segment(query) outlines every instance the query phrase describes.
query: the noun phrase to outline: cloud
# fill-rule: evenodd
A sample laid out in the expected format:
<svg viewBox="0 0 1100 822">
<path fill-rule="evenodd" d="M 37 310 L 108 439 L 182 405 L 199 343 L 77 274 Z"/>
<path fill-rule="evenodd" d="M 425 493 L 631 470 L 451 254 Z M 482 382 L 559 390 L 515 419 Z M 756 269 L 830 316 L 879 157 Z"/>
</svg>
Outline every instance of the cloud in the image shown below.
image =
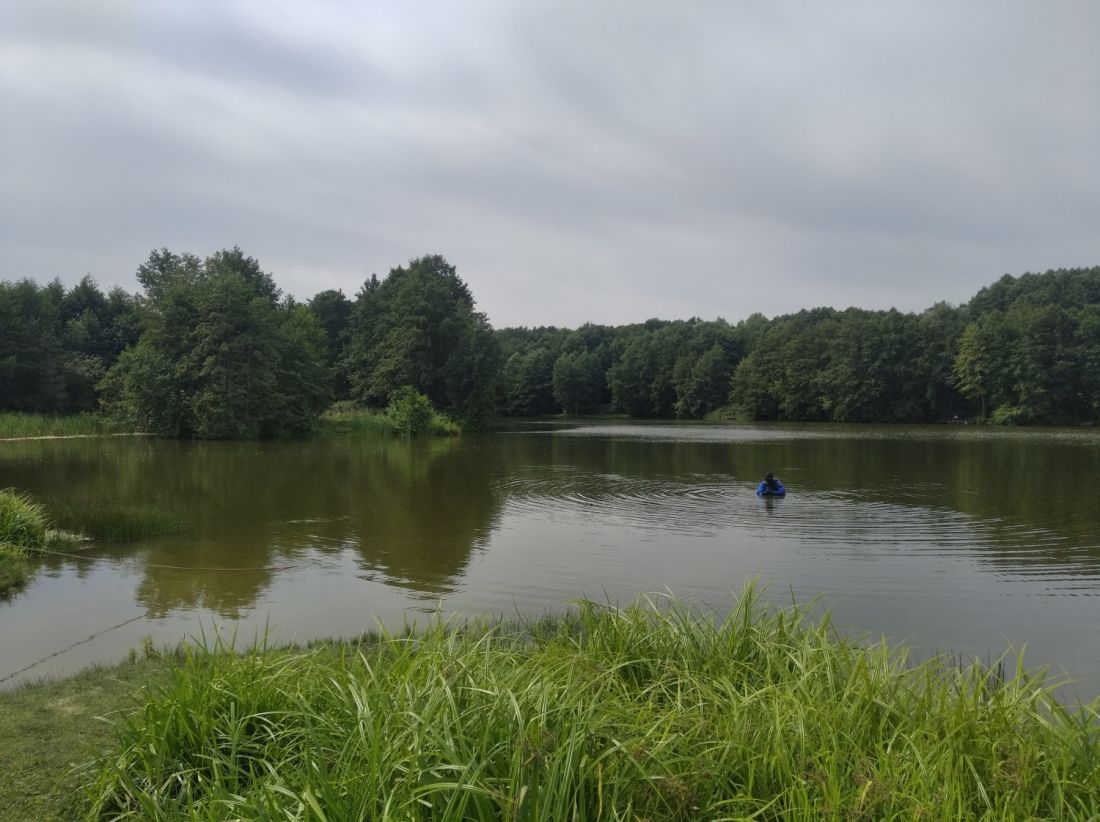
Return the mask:
<svg viewBox="0 0 1100 822">
<path fill-rule="evenodd" d="M 1095 227 L 1100 221 L 1100 112 L 1094 104 L 1100 59 L 1089 38 L 1100 23 L 1100 6 L 1073 2 L 760 4 L 623 2 L 285 3 L 87 3 L 46 1 L 0 10 L 0 158 L 0 276 L 75 279 L 90 271 L 103 284 L 137 288 L 132 272 L 154 246 L 205 253 L 237 243 L 270 270 L 284 289 L 302 298 L 334 286 L 353 294 L 364 278 L 424 253 L 443 253 L 454 263 L 495 325 L 620 323 L 652 317 L 770 315 L 820 304 L 918 310 L 940 299 L 959 302 L 1003 273 L 1100 263 Z"/>
</svg>

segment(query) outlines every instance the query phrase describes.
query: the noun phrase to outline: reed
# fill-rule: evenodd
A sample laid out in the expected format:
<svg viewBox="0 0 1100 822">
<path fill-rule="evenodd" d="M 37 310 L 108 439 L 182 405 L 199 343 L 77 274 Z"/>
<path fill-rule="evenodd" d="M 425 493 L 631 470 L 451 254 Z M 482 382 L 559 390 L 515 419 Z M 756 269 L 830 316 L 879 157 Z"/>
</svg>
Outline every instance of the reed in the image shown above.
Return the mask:
<svg viewBox="0 0 1100 822">
<path fill-rule="evenodd" d="M 44 508 L 32 500 L 29 495 L 21 493 L 14 489 L 9 488 L 0 491 L 0 543 L 25 549 L 39 549 L 44 545 L 46 537 L 47 519 Z"/>
<path fill-rule="evenodd" d="M 96 414 L 62 415 L 4 412 L 0 416 L 0 439 L 12 439 L 36 437 L 55 437 L 99 435 L 118 432 L 119 427 L 118 423 L 106 417 Z"/>
<path fill-rule="evenodd" d="M 408 634 L 294 650 L 257 649 L 238 654 L 222 643 L 189 651 L 166 685 L 151 687 L 144 705 L 120 723 L 118 748 L 100 759 L 86 789 L 95 818 L 398 819 L 800 819 L 1089 818 L 1100 812 L 1100 759 L 1095 706 L 1072 712 L 1056 703 L 1041 678 L 1022 671 L 1011 678 L 993 677 L 984 665 L 960 668 L 945 658 L 914 663 L 880 645 L 867 648 L 835 635 L 827 620 L 810 623 L 805 610 L 763 608 L 750 586 L 726 620 L 717 621 L 677 603 L 644 600 L 624 609 L 584 601 L 572 614 L 527 625 L 452 625 L 442 621 Z"/>
<path fill-rule="evenodd" d="M 135 542 L 163 535 L 182 533 L 185 529 L 184 520 L 175 513 L 152 507 L 135 505 L 101 504 L 76 505 L 60 503 L 52 505 L 50 509 L 59 529 L 102 542 L 113 543 Z"/>
</svg>

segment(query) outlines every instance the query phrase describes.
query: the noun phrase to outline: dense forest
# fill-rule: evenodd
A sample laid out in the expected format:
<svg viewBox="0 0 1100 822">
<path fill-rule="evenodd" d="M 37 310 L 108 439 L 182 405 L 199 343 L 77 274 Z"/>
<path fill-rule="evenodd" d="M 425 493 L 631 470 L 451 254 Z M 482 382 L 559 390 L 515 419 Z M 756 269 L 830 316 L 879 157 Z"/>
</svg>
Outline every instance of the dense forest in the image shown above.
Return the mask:
<svg viewBox="0 0 1100 822">
<path fill-rule="evenodd" d="M 136 272 L 143 292 L 102 291 L 89 276 L 68 290 L 60 283 L 0 282 L 0 410 L 65 414 L 101 410 L 139 429 L 176 437 L 245 438 L 309 433 L 322 411 L 337 399 L 376 409 L 408 385 L 469 426 L 483 425 L 495 415 L 621 413 L 636 417 L 698 419 L 707 415 L 758 420 L 866 422 L 931 422 L 968 418 L 1004 424 L 1080 424 L 1100 421 L 1100 267 L 1003 277 L 960 307 L 939 303 L 921 313 L 817 308 L 769 319 L 757 313 L 734 325 L 722 320 L 657 320 L 616 327 L 589 324 L 578 328 L 492 328 L 453 266 L 440 256 L 426 256 L 367 280 L 353 298 L 329 289 L 302 303 L 284 295 L 255 259 L 234 248 L 205 257 L 155 250 Z"/>
</svg>

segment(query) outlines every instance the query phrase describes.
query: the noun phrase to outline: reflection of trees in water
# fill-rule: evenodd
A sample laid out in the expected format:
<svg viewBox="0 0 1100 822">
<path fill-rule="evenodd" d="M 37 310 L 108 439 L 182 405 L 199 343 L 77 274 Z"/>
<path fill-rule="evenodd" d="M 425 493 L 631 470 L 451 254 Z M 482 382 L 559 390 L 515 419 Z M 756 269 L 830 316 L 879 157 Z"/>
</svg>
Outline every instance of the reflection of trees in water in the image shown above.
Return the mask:
<svg viewBox="0 0 1100 822">
<path fill-rule="evenodd" d="M 472 548 L 490 532 L 500 507 L 492 480 L 493 452 L 464 447 L 456 440 L 382 441 L 341 439 L 290 443 L 143 442 L 140 447 L 107 448 L 66 465 L 64 486 L 44 475 L 27 477 L 28 485 L 69 506 L 147 505 L 177 513 L 187 524 L 186 533 L 127 546 L 98 547 L 96 552 L 143 566 L 137 597 L 156 616 L 177 608 L 206 607 L 231 618 L 251 606 L 271 584 L 278 567 L 308 560 L 310 556 L 355 549 L 361 567 L 390 583 L 429 593 L 449 591 L 467 564 Z"/>
<path fill-rule="evenodd" d="M 178 514 L 189 526 L 184 534 L 123 546 L 97 547 L 94 552 L 142 565 L 138 597 L 154 616 L 199 605 L 229 616 L 251 607 L 272 583 L 276 568 L 352 551 L 362 574 L 418 592 L 437 594 L 453 590 L 467 567 L 473 548 L 485 544 L 509 495 L 579 493 L 607 498 L 623 492 L 630 483 L 686 486 L 693 482 L 751 487 L 769 469 L 787 478 L 795 503 L 801 493 L 838 496 L 849 501 L 906 506 L 914 510 L 959 512 L 974 518 L 974 545 L 954 545 L 1008 570 L 1057 564 L 1063 572 L 1096 575 L 1100 559 L 1100 537 L 1093 480 L 1100 475 L 1100 447 L 1095 437 L 1085 441 L 1029 434 L 892 437 L 889 429 L 877 428 L 853 436 L 788 439 L 734 442 L 654 440 L 544 434 L 468 435 L 458 439 L 405 442 L 344 439 L 269 443 L 196 443 L 139 439 L 82 440 L 7 444 L 0 456 L 0 484 L 26 489 L 48 504 L 152 506 Z M 162 566 L 253 569 L 245 571 L 180 571 Z M 541 472 L 534 482 L 512 483 L 520 473 Z M 1044 542 L 1033 535 L 1040 530 L 1053 537 Z M 89 565 L 72 562 L 79 574 Z"/>
</svg>

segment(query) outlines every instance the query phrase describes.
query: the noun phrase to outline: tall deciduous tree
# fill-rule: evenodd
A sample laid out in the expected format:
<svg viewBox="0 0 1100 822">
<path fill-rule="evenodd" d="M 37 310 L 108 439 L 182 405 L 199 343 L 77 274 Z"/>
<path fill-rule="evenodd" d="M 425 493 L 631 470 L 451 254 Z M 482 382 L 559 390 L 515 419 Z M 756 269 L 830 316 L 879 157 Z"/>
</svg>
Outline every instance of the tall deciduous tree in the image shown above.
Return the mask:
<svg viewBox="0 0 1100 822">
<path fill-rule="evenodd" d="M 392 392 L 407 385 L 428 396 L 435 406 L 459 417 L 468 425 L 481 423 L 495 411 L 500 360 L 499 348 L 485 316 L 475 310 L 473 296 L 454 269 L 442 256 L 434 255 L 414 259 L 406 266 L 395 267 L 383 281 L 373 276 L 358 293 L 353 312 L 347 358 L 352 395 L 368 405 L 385 406 Z"/>
<path fill-rule="evenodd" d="M 175 255 L 165 250 L 153 253 L 138 275 L 146 290 L 144 330 L 137 344 L 123 353 L 101 382 L 104 404 L 111 412 L 146 430 L 168 436 L 212 438 L 248 438 L 308 432 L 330 396 L 323 361 L 323 332 L 312 315 L 302 306 L 278 305 L 275 285 L 254 260 L 236 250 L 215 254 L 200 264 L 192 255 Z"/>
</svg>

